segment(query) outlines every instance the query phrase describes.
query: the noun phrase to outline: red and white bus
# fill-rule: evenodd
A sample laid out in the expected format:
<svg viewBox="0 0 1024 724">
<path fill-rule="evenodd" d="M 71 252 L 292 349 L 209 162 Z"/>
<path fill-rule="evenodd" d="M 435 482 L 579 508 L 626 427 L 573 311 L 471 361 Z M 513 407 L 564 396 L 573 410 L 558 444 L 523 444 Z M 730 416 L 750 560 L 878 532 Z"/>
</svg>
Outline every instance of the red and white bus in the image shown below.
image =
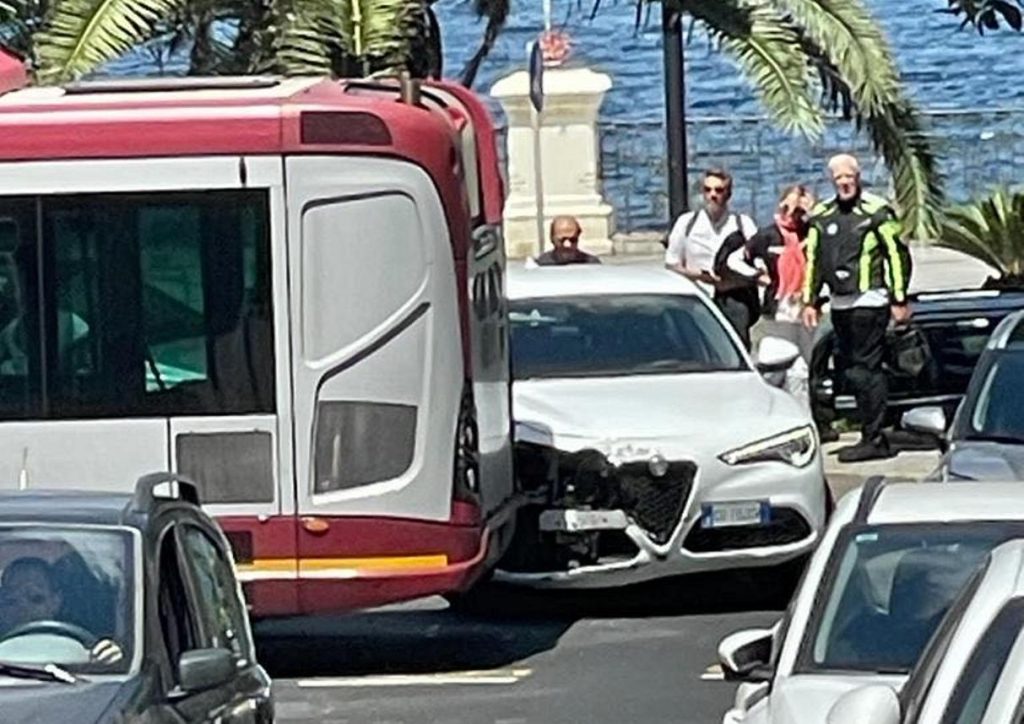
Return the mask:
<svg viewBox="0 0 1024 724">
<path fill-rule="evenodd" d="M 310 78 L 203 78 L 95 81 L 59 87 L 27 87 L 20 64 L 0 59 L 0 487 L 79 487 L 130 490 L 138 474 L 165 468 L 196 478 L 203 501 L 228 532 L 253 610 L 260 616 L 336 611 L 467 588 L 507 547 L 517 500 L 513 484 L 503 243 L 500 234 L 503 193 L 492 124 L 484 107 L 469 91 L 447 83 L 341 82 Z"/>
</svg>

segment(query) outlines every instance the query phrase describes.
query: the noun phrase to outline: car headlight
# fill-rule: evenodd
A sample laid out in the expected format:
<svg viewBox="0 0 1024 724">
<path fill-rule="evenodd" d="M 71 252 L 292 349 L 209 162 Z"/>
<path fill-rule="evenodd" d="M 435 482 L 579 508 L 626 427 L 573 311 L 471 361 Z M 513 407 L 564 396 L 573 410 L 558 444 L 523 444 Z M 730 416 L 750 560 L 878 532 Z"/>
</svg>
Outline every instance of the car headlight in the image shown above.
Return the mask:
<svg viewBox="0 0 1024 724">
<path fill-rule="evenodd" d="M 719 456 L 722 461 L 730 465 L 737 465 L 761 462 L 783 462 L 796 467 L 804 467 L 812 461 L 817 449 L 816 435 L 812 426 L 805 426 L 746 445 L 727 452 Z"/>
</svg>

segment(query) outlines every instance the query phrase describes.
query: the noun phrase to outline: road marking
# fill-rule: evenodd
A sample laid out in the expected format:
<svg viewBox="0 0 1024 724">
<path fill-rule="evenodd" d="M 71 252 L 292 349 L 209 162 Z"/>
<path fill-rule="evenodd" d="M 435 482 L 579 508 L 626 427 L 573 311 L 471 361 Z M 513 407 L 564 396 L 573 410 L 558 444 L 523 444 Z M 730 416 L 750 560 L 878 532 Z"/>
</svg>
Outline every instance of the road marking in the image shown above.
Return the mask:
<svg viewBox="0 0 1024 724">
<path fill-rule="evenodd" d="M 707 667 L 700 677 L 702 681 L 724 681 L 725 679 L 723 670 L 719 664 L 714 664 Z"/>
<path fill-rule="evenodd" d="M 507 669 L 420 674 L 378 675 L 345 677 L 328 677 L 304 679 L 297 681 L 297 685 L 302 688 L 345 688 L 423 686 L 466 685 L 506 685 L 515 684 L 531 675 L 533 669 Z"/>
</svg>

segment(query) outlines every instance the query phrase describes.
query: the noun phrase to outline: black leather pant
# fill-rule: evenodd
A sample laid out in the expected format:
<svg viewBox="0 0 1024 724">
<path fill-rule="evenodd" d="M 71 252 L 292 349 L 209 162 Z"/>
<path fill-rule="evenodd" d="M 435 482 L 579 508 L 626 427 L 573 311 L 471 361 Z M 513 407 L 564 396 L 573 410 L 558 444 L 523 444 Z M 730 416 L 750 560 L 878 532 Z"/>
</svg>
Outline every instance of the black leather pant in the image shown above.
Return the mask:
<svg viewBox="0 0 1024 724">
<path fill-rule="evenodd" d="M 891 312 L 887 306 L 876 308 L 855 308 L 833 311 L 831 315 L 836 338 L 836 360 L 838 368 L 843 372 L 851 390 L 855 396 L 864 440 L 874 442 L 880 441 L 885 418 L 888 390 L 887 379 L 883 364 L 886 333 Z"/>
</svg>

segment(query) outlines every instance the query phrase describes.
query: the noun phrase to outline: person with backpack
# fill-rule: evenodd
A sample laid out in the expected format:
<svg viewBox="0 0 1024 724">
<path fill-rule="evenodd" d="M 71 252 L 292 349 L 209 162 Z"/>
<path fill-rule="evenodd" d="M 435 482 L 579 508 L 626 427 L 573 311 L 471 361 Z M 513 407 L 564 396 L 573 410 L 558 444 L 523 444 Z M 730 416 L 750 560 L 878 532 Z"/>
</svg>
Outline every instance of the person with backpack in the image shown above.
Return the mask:
<svg viewBox="0 0 1024 724">
<path fill-rule="evenodd" d="M 682 214 L 675 223 L 669 235 L 665 258 L 666 267 L 692 280 L 714 299 L 749 348 L 749 331 L 757 316 L 756 308 L 752 308 L 752 299 L 756 304 L 757 290 L 746 279 L 724 278 L 715 270 L 716 261 L 724 244 L 730 235 L 737 234 L 744 240 L 754 235 L 758 228 L 749 216 L 730 212 L 729 205 L 733 188 L 732 176 L 725 170 L 720 168 L 709 168 L 702 176 L 703 207 L 698 210 Z"/>
</svg>

